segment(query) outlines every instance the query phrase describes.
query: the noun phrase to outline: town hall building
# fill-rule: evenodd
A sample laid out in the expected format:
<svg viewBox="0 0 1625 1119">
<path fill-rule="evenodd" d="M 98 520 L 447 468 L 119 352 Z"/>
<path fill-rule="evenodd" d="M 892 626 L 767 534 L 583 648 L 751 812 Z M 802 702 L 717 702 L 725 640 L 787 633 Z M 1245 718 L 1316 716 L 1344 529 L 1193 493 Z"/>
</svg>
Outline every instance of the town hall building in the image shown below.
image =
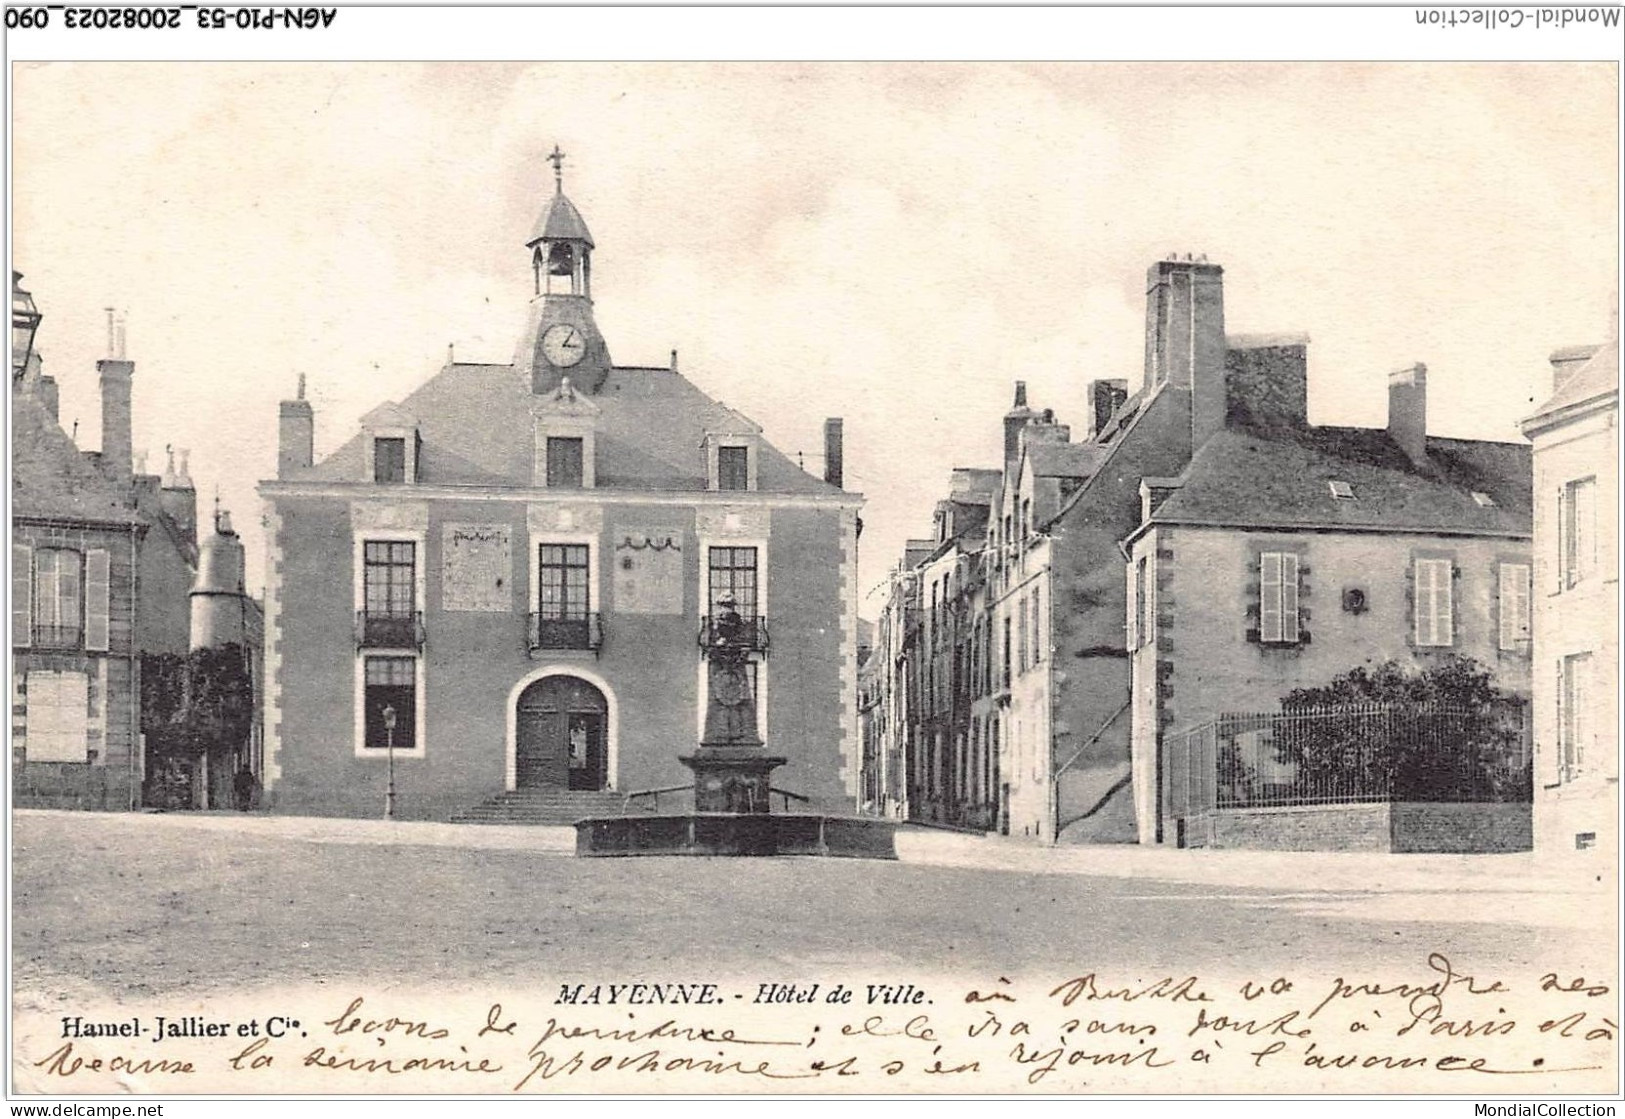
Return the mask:
<svg viewBox="0 0 1625 1119">
<path fill-rule="evenodd" d="M 467 819 L 535 793 L 564 817 L 611 809 L 629 794 L 693 784 L 677 757 L 692 752 L 701 736 L 706 680 L 702 641 L 724 595 L 746 622 L 760 731 L 770 753 L 787 757 L 774 785 L 830 809 L 851 810 L 858 782 L 856 557 L 860 496 L 843 491 L 841 421 L 826 422 L 823 477 L 810 475 L 765 441 L 757 423 L 710 398 L 675 367 L 616 366 L 594 319 L 591 284 L 594 238 L 564 191 L 555 149 L 555 189 L 526 245 L 535 292 L 513 364 L 450 363 L 408 398 L 376 406 L 349 440 L 320 462 L 313 461 L 314 411 L 302 395 L 281 405 L 278 476 L 260 486 L 267 510 L 264 796 L 277 811 L 342 815 L 377 815 L 391 790 L 399 817 Z"/>
</svg>

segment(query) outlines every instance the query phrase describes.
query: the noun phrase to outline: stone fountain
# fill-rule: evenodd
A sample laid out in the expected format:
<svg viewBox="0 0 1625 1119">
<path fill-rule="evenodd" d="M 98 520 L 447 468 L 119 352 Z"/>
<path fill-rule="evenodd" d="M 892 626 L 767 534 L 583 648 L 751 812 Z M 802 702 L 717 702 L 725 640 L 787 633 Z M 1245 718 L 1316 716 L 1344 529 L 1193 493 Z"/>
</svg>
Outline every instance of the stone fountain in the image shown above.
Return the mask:
<svg viewBox="0 0 1625 1119">
<path fill-rule="evenodd" d="M 731 596 L 724 593 L 705 638 L 709 685 L 704 730 L 697 750 L 677 759 L 694 774 L 694 812 L 685 815 L 633 814 L 585 819 L 576 823 L 578 856 L 691 855 L 763 856 L 774 855 L 811 855 L 896 859 L 893 822 L 876 818 L 805 813 L 771 813 L 771 773 L 788 759 L 768 752 L 757 730 L 757 713 L 748 665 L 752 643 Z"/>
</svg>

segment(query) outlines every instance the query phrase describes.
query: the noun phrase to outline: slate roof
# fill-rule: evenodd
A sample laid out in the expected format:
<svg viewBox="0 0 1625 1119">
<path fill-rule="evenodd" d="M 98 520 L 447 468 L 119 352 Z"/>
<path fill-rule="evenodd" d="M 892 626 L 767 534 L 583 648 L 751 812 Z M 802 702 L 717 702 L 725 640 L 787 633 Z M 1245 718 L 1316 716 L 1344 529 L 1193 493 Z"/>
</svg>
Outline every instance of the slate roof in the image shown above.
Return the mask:
<svg viewBox="0 0 1625 1119">
<path fill-rule="evenodd" d="M 1620 357 L 1618 340 L 1614 340 L 1601 347 L 1576 371 L 1559 388 L 1536 412 L 1523 422 L 1539 426 L 1539 421 L 1597 397 L 1617 393 L 1619 385 L 1619 369 Z"/>
<path fill-rule="evenodd" d="M 1455 533 L 1525 537 L 1531 536 L 1531 447 L 1521 444 L 1428 437 L 1426 469 L 1415 466 L 1384 430 L 1296 425 L 1260 430 L 1229 428 L 1215 435 L 1198 451 L 1183 476 L 1184 484 L 1171 492 L 1150 518 L 1151 522 L 1294 528 L 1336 528 Z M 1329 481 L 1347 481 L 1355 495 L 1351 500 L 1332 497 Z M 1473 492 L 1486 493 L 1494 504 L 1480 505 Z"/>
<path fill-rule="evenodd" d="M 39 401 L 27 392 L 12 392 L 12 513 L 14 518 L 61 518 L 120 525 L 142 525 L 146 521 L 128 506 L 128 498 L 87 459 Z"/>
<path fill-rule="evenodd" d="M 555 194 L 547 210 L 541 215 L 527 244 L 532 245 L 541 240 L 563 240 L 572 239 L 582 241 L 590 248 L 595 247 L 585 222 L 572 202 L 560 191 Z"/>
<path fill-rule="evenodd" d="M 1036 477 L 1086 478 L 1093 475 L 1108 454 L 1110 446 L 1093 443 L 1053 443 L 1040 441 L 1027 444 L 1027 454 L 1031 472 Z"/>
<path fill-rule="evenodd" d="M 707 431 L 738 431 L 752 422 L 710 398 L 677 372 L 665 368 L 617 367 L 610 371 L 598 393 L 587 397 L 601 410 L 596 425 L 596 487 L 661 491 L 704 491 L 708 488 L 702 442 Z M 513 365 L 449 364 L 398 406 L 417 420 L 422 446 L 417 479 L 425 485 L 532 486 L 534 442 L 530 387 Z M 758 492 L 790 494 L 836 493 L 841 491 L 798 467 L 786 456 L 762 440 L 758 463 Z M 358 482 L 364 473 L 363 435 L 359 432 L 331 455 L 289 480 Z"/>
</svg>

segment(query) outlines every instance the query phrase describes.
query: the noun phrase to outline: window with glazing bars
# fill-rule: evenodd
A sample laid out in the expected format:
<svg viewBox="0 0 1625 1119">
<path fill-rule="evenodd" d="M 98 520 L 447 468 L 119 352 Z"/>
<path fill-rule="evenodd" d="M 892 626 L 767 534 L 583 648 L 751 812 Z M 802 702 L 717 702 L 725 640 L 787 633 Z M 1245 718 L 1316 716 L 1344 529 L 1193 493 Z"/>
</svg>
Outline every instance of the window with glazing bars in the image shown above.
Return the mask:
<svg viewBox="0 0 1625 1119">
<path fill-rule="evenodd" d="M 589 549 L 587 545 L 542 544 L 540 548 L 539 614 L 544 619 L 585 620 L 590 612 L 589 591 Z"/>
<path fill-rule="evenodd" d="M 720 597 L 725 592 L 733 594 L 736 612 L 748 620 L 758 614 L 758 579 L 757 550 L 753 547 L 711 547 L 709 554 L 710 613 L 715 614 Z"/>
<path fill-rule="evenodd" d="M 369 617 L 408 618 L 416 611 L 415 592 L 415 543 L 411 541 L 367 541 L 364 547 L 364 610 Z"/>
</svg>

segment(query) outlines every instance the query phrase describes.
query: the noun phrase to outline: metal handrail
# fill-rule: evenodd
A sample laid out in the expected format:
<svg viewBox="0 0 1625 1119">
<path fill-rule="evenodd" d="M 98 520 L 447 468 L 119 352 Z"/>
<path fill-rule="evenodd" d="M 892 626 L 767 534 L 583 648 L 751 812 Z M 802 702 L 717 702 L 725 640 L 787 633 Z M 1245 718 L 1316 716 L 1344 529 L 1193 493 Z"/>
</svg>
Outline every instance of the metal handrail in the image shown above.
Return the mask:
<svg viewBox="0 0 1625 1119">
<path fill-rule="evenodd" d="M 561 615 L 532 612 L 529 616 L 527 647 L 531 652 L 540 649 L 581 649 L 597 652 L 603 644 L 602 616 L 598 613 L 579 612 Z"/>
<path fill-rule="evenodd" d="M 358 648 L 406 649 L 422 649 L 425 642 L 425 630 L 422 612 L 394 613 L 376 613 L 363 610 L 356 612 L 355 639 Z"/>
<path fill-rule="evenodd" d="M 753 652 L 766 653 L 771 645 L 766 615 L 739 615 L 738 643 L 744 648 Z M 699 640 L 700 647 L 708 649 L 716 643 L 716 615 L 702 616 Z"/>
</svg>

